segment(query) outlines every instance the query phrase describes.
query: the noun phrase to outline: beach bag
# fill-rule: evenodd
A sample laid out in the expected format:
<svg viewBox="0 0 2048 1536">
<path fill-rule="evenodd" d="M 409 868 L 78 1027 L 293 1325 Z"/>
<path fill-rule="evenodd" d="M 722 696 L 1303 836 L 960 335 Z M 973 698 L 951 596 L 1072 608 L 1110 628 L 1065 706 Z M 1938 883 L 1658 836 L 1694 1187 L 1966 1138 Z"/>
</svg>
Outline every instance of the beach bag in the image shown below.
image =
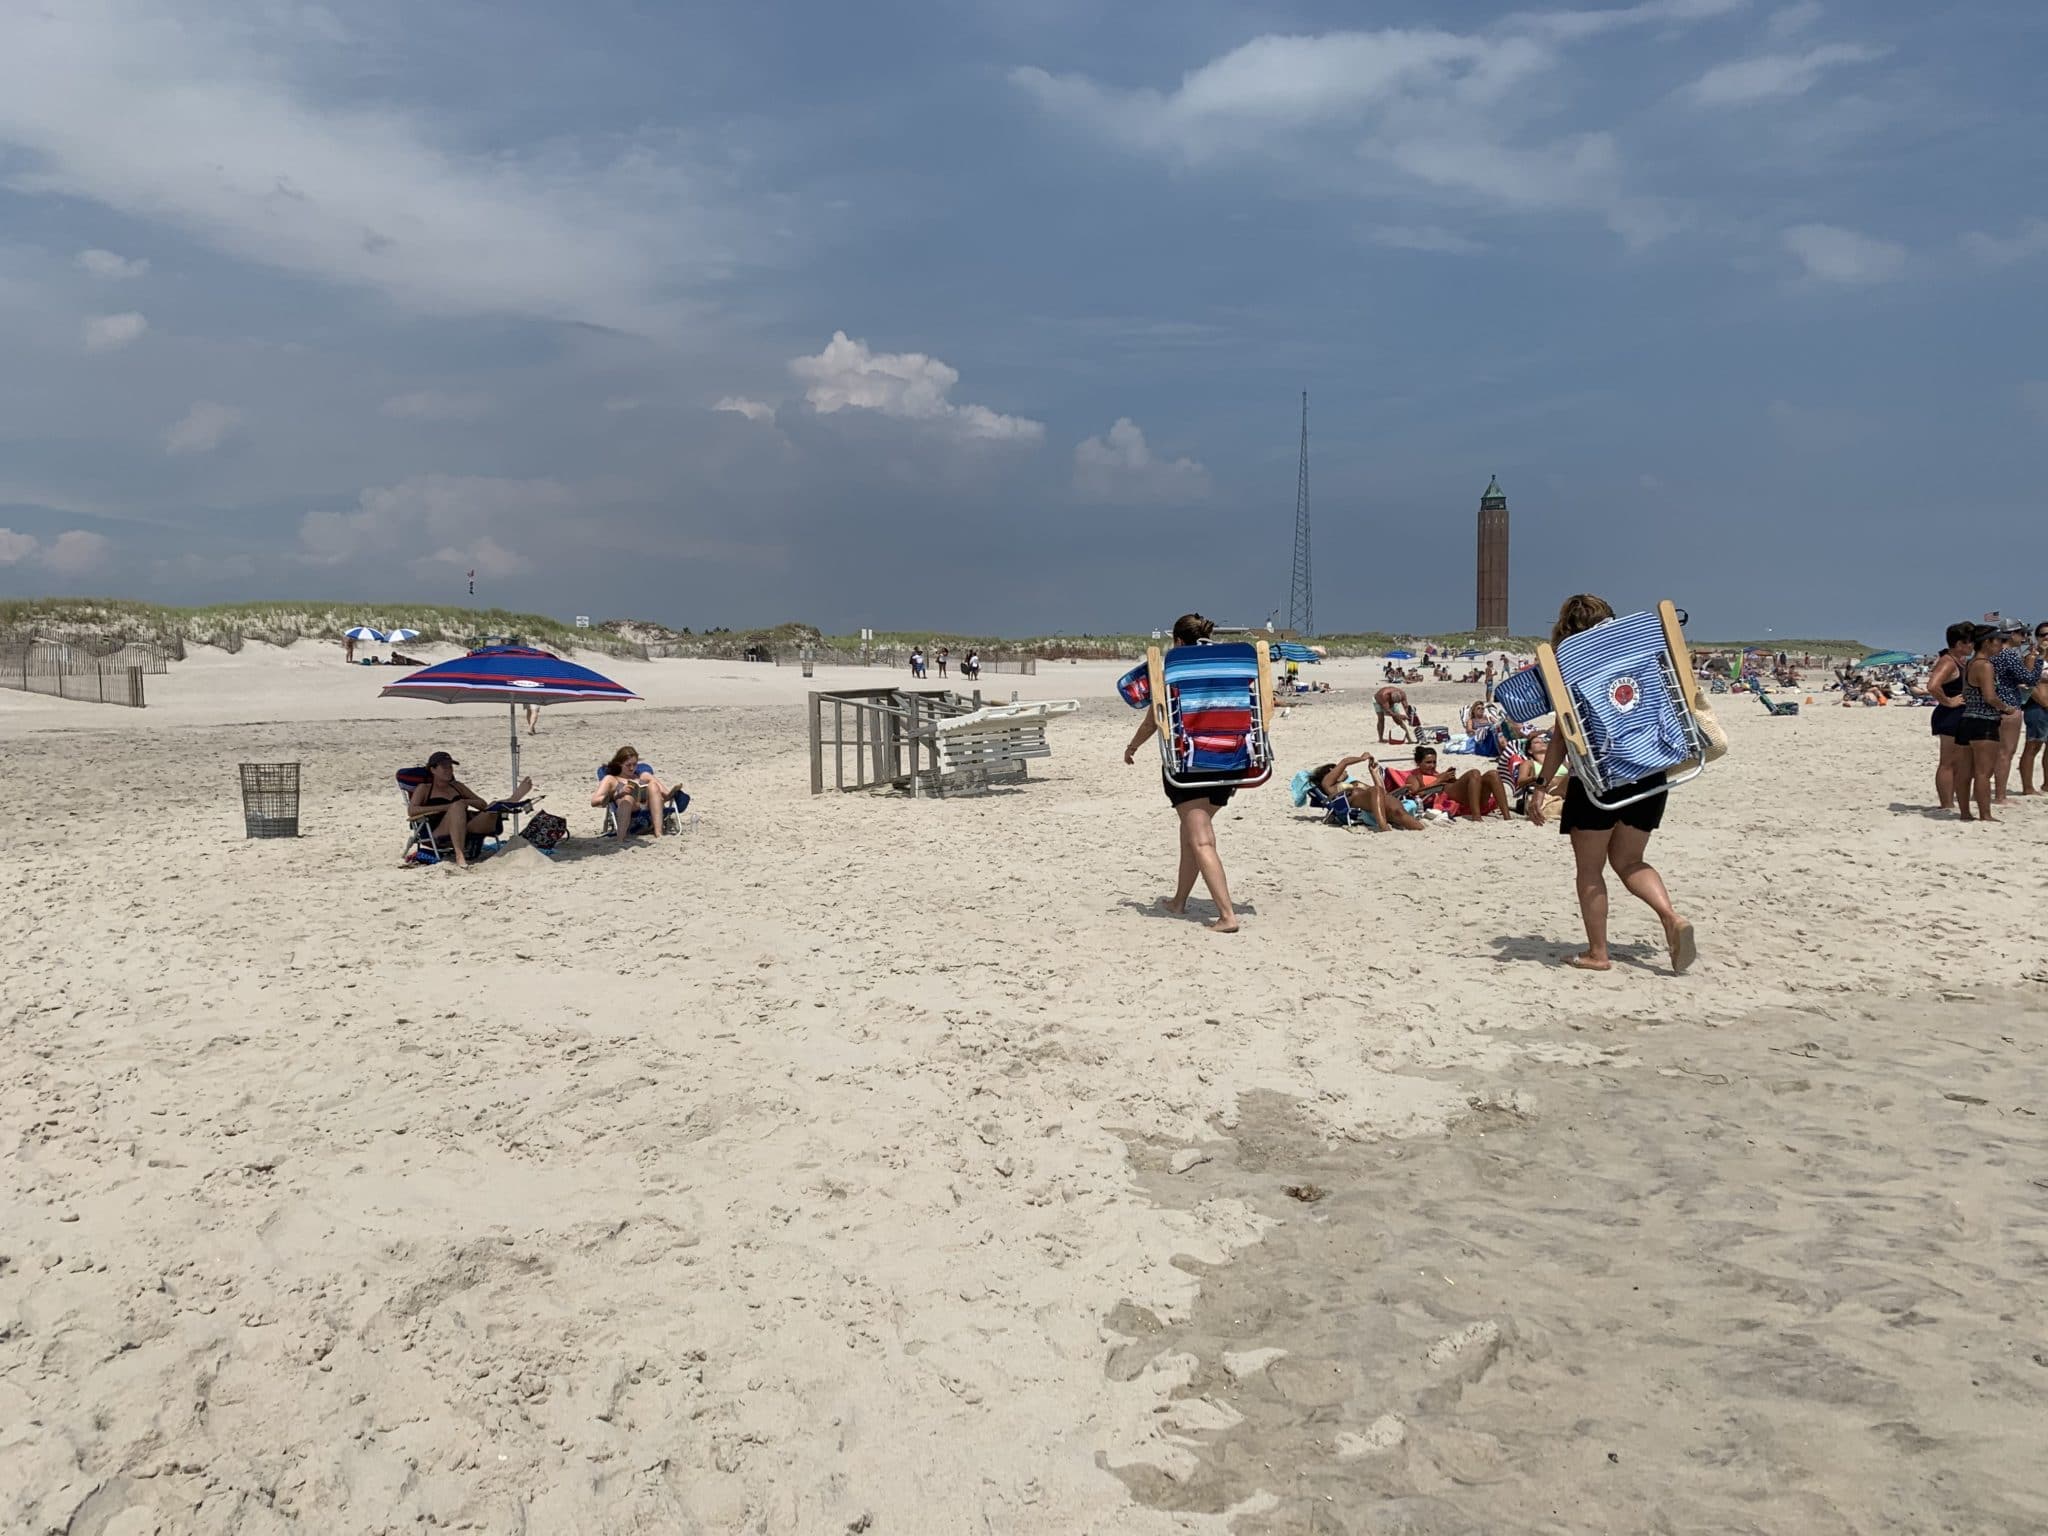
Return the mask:
<svg viewBox="0 0 2048 1536">
<path fill-rule="evenodd" d="M 1311 778 L 1310 770 L 1305 769 L 1297 772 L 1290 782 L 1290 796 L 1292 804 L 1296 807 L 1302 807 L 1308 803 Z"/>
<path fill-rule="evenodd" d="M 568 824 L 562 816 L 539 810 L 529 817 L 520 835 L 532 845 L 543 850 L 553 850 L 568 834 Z"/>
<path fill-rule="evenodd" d="M 1695 715 L 1705 745 L 1704 758 L 1710 764 L 1725 755 L 1728 749 L 1728 742 L 1724 727 L 1703 695 L 1699 700 Z"/>
</svg>

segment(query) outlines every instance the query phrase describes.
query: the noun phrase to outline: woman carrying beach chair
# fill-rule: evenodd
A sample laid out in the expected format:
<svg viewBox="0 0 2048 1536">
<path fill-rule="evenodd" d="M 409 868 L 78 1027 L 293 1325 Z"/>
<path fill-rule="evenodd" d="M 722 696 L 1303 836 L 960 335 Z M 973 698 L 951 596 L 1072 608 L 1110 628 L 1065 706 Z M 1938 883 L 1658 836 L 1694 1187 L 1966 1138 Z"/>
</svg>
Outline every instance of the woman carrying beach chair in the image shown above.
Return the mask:
<svg viewBox="0 0 2048 1536">
<path fill-rule="evenodd" d="M 1697 776 L 1708 746 L 1698 720 L 1697 688 L 1675 611 L 1667 601 L 1656 612 L 1617 619 L 1609 603 L 1582 593 L 1563 603 L 1549 645 L 1539 649 L 1537 670 L 1508 678 L 1495 699 L 1524 721 L 1532 689 L 1558 721 L 1527 802 L 1530 820 L 1542 823 L 1553 773 L 1569 758 L 1572 770 L 1559 821 L 1574 853 L 1576 890 L 1588 946 L 1566 962 L 1581 970 L 1609 971 L 1607 868 L 1611 866 L 1627 890 L 1652 909 L 1662 926 L 1674 974 L 1684 972 L 1697 957 L 1693 926 L 1677 912 L 1659 873 L 1646 860 L 1648 841 L 1663 819 L 1670 785 Z"/>
<path fill-rule="evenodd" d="M 1273 770 L 1265 715 L 1272 697 L 1271 654 L 1264 644 L 1208 645 L 1214 623 L 1192 612 L 1175 621 L 1172 650 L 1149 649 L 1146 662 L 1119 678 L 1118 691 L 1128 705 L 1146 710 L 1146 717 L 1126 748 L 1124 762 L 1131 765 L 1140 747 L 1156 734 L 1160 741 L 1163 789 L 1179 820 L 1179 866 L 1174 896 L 1165 903 L 1168 911 L 1184 915 L 1198 872 L 1218 910 L 1217 918 L 1206 925 L 1212 932 L 1235 933 L 1239 927 L 1214 835 L 1213 814 L 1229 803 L 1236 790 L 1264 784 Z"/>
</svg>

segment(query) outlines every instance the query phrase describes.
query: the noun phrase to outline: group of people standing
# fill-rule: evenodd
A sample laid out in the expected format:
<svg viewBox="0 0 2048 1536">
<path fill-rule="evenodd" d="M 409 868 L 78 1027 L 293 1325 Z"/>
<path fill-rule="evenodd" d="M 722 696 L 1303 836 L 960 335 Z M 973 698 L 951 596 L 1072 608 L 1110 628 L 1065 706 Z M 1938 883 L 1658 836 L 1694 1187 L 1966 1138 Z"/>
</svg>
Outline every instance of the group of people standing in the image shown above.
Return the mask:
<svg viewBox="0 0 2048 1536">
<path fill-rule="evenodd" d="M 922 645 L 912 648 L 909 659 L 912 679 L 924 679 L 928 677 L 931 663 L 936 662 L 938 678 L 947 679 L 950 660 L 949 647 L 941 646 L 928 658 Z M 960 661 L 960 676 L 967 681 L 979 680 L 981 663 L 977 650 L 969 649 Z"/>
<path fill-rule="evenodd" d="M 2030 628 L 2024 622 L 2004 621 L 1951 624 L 1945 632 L 1945 647 L 1936 659 L 1926 684 L 1936 700 L 1930 727 L 1940 746 L 1935 788 L 1940 809 L 1954 809 L 1962 821 L 1994 821 L 1993 807 L 2007 804 L 2011 767 L 2019 760 L 2022 797 L 2048 793 L 2048 766 L 2039 760 L 2048 741 L 2048 683 L 2044 683 L 2044 657 L 2048 657 L 2048 619 Z M 2036 766 L 2043 768 L 2042 783 L 2035 784 Z"/>
</svg>

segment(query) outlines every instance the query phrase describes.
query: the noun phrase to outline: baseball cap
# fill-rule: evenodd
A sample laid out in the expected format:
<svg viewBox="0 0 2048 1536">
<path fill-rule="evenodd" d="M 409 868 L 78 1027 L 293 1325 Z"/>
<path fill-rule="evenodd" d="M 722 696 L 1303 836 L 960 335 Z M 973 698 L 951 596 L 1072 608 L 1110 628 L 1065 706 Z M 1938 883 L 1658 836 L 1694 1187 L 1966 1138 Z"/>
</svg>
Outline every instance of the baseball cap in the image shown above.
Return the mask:
<svg viewBox="0 0 2048 1536">
<path fill-rule="evenodd" d="M 431 768 L 446 764 L 450 766 L 459 766 L 457 762 L 447 751 L 435 751 L 426 761 L 426 767 Z"/>
<path fill-rule="evenodd" d="M 2026 635 L 2029 631 L 2029 627 L 2024 621 L 2016 620 L 2007 620 L 2000 626 L 1999 633 L 2006 635 Z"/>
</svg>

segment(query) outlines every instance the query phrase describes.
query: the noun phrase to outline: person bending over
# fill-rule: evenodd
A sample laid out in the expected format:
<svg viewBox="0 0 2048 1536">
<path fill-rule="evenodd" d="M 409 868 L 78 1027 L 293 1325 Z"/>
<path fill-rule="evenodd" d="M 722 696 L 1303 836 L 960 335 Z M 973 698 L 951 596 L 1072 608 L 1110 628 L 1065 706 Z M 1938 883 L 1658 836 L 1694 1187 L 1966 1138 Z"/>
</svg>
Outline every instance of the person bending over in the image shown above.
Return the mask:
<svg viewBox="0 0 2048 1536">
<path fill-rule="evenodd" d="M 1394 744 L 1407 744 L 1410 740 L 1419 738 L 1420 723 L 1417 711 L 1409 702 L 1404 688 L 1390 685 L 1379 688 L 1375 694 L 1376 731 L 1379 743 L 1388 744 L 1387 728 L 1389 720 L 1393 720 L 1396 731 L 1403 731 Z"/>
</svg>

